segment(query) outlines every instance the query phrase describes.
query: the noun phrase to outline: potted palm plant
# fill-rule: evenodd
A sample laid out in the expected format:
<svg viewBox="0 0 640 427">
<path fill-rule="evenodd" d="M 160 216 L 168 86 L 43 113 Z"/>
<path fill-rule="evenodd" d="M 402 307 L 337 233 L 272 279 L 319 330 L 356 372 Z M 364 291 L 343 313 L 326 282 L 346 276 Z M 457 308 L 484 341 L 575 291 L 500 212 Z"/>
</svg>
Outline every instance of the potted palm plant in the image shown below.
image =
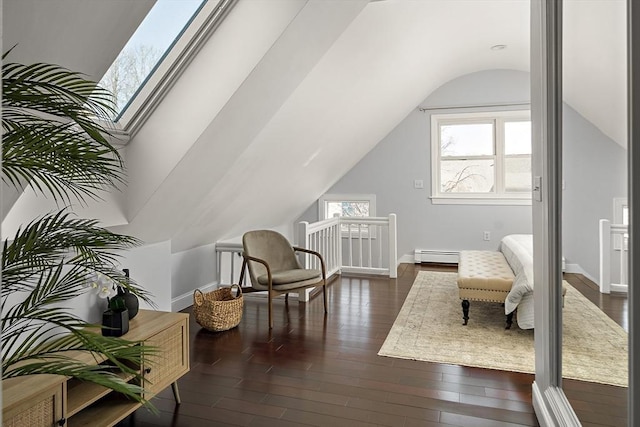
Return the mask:
<svg viewBox="0 0 640 427">
<path fill-rule="evenodd" d="M 14 235 L 4 236 L 2 258 L 2 339 L 2 379 L 39 374 L 59 374 L 102 385 L 145 404 L 144 395 L 135 381 L 125 382 L 110 369 L 104 369 L 99 365 L 90 365 L 66 356 L 72 350 L 92 353 L 108 360 L 120 370 L 140 379 L 140 374 L 136 369 L 149 354 L 148 349 L 119 337 L 107 336 L 68 309 L 69 301 L 90 290 L 91 276 L 99 275 L 116 287 L 126 288 L 144 301 L 150 302 L 148 294 L 134 283 L 117 265 L 118 253 L 139 244 L 136 238 L 114 233 L 100 226 L 97 220 L 78 218 L 68 206 L 75 201 L 86 204 L 87 200 L 99 198 L 100 192 L 124 182 L 124 165 L 120 155 L 112 143 L 109 117 L 113 117 L 114 107 L 111 94 L 80 74 L 55 65 L 39 63 L 30 65 L 5 62 L 5 53 L 2 68 L 2 180 L 20 191 L 29 188 L 56 201 L 61 210 L 37 217 L 23 224 Z"/>
</svg>

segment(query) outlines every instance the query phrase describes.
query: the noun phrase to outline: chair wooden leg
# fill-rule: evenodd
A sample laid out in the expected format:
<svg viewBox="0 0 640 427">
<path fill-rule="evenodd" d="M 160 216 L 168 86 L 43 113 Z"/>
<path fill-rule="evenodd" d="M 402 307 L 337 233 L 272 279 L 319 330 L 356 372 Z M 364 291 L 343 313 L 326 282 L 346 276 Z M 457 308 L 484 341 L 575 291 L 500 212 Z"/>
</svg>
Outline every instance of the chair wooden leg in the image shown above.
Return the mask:
<svg viewBox="0 0 640 427">
<path fill-rule="evenodd" d="M 323 296 L 324 310 L 325 314 L 328 313 L 327 306 L 327 300 L 326 287 L 326 283 L 323 287 Z"/>
<path fill-rule="evenodd" d="M 272 292 L 270 291 L 268 291 L 268 310 L 269 324 L 269 328 L 272 329 L 273 328 L 272 307 Z"/>
</svg>

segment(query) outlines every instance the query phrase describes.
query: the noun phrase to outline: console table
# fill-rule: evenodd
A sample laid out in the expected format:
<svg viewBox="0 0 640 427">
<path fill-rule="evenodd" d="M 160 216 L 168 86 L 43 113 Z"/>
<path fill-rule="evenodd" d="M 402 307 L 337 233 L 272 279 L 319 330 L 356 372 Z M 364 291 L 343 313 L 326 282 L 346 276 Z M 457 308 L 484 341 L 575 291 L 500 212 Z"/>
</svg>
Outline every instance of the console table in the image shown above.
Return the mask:
<svg viewBox="0 0 640 427">
<path fill-rule="evenodd" d="M 54 375 L 32 375 L 3 380 L 3 426 L 7 427 L 98 426 L 112 426 L 129 415 L 141 406 L 139 402 L 132 401 L 120 394 L 104 387 L 70 378 Z M 121 338 L 138 342 L 157 348 L 158 354 L 153 356 L 149 366 L 140 366 L 147 400 L 168 386 L 172 385 L 176 402 L 180 403 L 176 380 L 189 371 L 189 315 L 185 313 L 174 313 L 146 310 L 140 310 L 137 316 L 130 321 L 130 331 Z M 88 363 L 97 363 L 89 353 L 77 352 L 72 356 Z"/>
</svg>

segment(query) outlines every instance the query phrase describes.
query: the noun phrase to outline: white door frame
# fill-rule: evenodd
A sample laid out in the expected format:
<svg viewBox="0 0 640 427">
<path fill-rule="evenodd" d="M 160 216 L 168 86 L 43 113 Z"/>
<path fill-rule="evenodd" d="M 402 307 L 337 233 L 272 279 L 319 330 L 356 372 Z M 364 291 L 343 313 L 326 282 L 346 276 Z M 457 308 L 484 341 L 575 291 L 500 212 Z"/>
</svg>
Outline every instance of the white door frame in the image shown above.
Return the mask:
<svg viewBox="0 0 640 427">
<path fill-rule="evenodd" d="M 562 1 L 552 0 L 531 0 L 531 105 L 533 141 L 532 166 L 535 187 L 539 187 L 539 195 L 534 192 L 533 203 L 534 257 L 534 273 L 536 277 L 535 308 L 535 380 L 533 386 L 533 405 L 541 426 L 581 426 L 562 389 L 562 346 L 561 273 L 562 153 Z M 633 0 L 627 0 L 628 14 L 628 168 L 629 234 L 629 365 L 628 426 L 635 426 L 637 417 L 634 408 L 635 384 L 640 384 L 640 360 L 635 360 L 634 354 L 640 354 L 640 340 L 634 337 L 635 331 L 640 331 L 640 316 L 635 316 L 633 308 L 640 307 L 640 292 L 634 292 L 634 265 L 640 265 L 640 238 L 635 238 L 634 223 L 640 224 L 640 209 L 635 209 L 634 200 L 640 200 L 640 149 L 634 149 L 635 136 L 640 134 L 640 30 L 636 37 L 632 28 L 640 28 L 640 7 L 633 8 Z"/>
<path fill-rule="evenodd" d="M 534 191 L 532 199 L 534 246 L 534 275 L 536 279 L 536 289 L 534 293 L 535 331 L 535 380 L 533 384 L 533 404 L 541 426 L 581 426 L 562 389 L 562 326 L 561 287 L 562 280 L 561 259 L 562 233 L 561 225 L 562 201 L 562 1 L 550 0 L 531 0 L 531 108 L 533 149 L 532 154 L 532 170 Z"/>
<path fill-rule="evenodd" d="M 636 331 L 640 331 L 640 315 L 636 315 L 633 307 L 640 307 L 640 292 L 635 292 L 634 284 L 636 275 L 635 266 L 640 266 L 640 237 L 635 232 L 635 223 L 640 224 L 640 208 L 636 209 L 634 201 L 640 201 L 640 144 L 636 147 L 635 140 L 640 137 L 640 31 L 634 32 L 634 28 L 640 28 L 640 7 L 636 1 L 635 8 L 632 0 L 627 0 L 627 41 L 628 63 L 628 139 L 627 143 L 628 169 L 629 235 L 629 288 L 628 292 L 629 322 L 629 380 L 628 403 L 628 426 L 636 426 L 636 421 L 640 424 L 640 412 L 634 409 L 635 395 L 634 390 L 636 384 L 640 384 L 640 360 L 636 360 L 635 354 L 640 355 L 640 340 L 635 335 Z"/>
</svg>

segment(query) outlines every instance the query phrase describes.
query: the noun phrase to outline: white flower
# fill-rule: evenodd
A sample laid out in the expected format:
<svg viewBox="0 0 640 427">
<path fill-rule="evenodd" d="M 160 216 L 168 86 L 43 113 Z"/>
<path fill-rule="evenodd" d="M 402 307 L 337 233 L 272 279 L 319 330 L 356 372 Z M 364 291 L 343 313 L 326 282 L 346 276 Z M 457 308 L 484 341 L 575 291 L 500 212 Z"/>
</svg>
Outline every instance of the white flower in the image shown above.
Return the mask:
<svg viewBox="0 0 640 427">
<path fill-rule="evenodd" d="M 98 273 L 94 272 L 94 273 L 88 275 L 86 281 L 83 286 L 86 288 L 96 289 L 98 288 L 98 284 L 99 278 Z"/>
<path fill-rule="evenodd" d="M 98 291 L 98 296 L 101 298 L 107 298 L 111 296 L 115 293 L 111 284 L 103 284 L 99 286 Z"/>
<path fill-rule="evenodd" d="M 100 273 L 96 272 L 89 276 L 87 282 L 85 283 L 85 287 L 95 290 L 99 297 L 104 299 L 109 297 L 115 294 L 113 282 L 110 278 Z"/>
</svg>

